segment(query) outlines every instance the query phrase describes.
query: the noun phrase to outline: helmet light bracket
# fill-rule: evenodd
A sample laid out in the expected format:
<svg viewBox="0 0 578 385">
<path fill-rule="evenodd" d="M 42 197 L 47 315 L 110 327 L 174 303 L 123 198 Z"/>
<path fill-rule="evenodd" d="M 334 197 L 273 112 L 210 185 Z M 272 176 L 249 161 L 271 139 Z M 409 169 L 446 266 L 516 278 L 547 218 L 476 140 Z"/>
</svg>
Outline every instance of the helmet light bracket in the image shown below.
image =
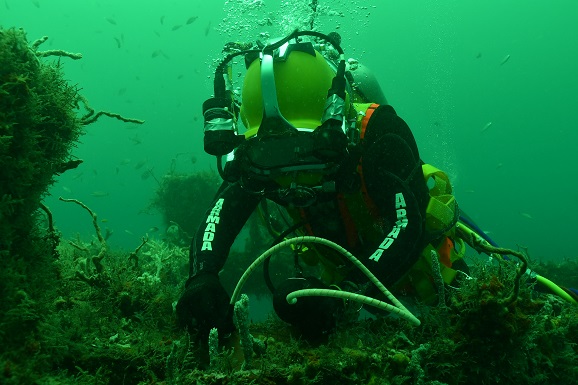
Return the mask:
<svg viewBox="0 0 578 385">
<path fill-rule="evenodd" d="M 273 67 L 274 63 L 273 51 L 267 52 L 264 51 L 261 60 L 261 67 L 262 101 L 264 109 L 263 113 L 263 117 L 258 131 L 257 136 L 274 135 L 284 134 L 288 131 L 297 132 L 296 128 L 284 118 L 280 111 L 277 98 L 277 94 Z"/>
</svg>

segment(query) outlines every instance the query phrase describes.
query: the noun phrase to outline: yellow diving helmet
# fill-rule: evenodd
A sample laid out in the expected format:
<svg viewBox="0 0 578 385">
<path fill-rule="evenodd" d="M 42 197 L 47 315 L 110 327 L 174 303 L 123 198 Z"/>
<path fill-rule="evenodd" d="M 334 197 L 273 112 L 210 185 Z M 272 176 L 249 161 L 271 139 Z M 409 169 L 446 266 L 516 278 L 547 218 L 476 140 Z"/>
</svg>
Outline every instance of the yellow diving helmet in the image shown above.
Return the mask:
<svg viewBox="0 0 578 385">
<path fill-rule="evenodd" d="M 279 112 L 292 126 L 298 129 L 313 130 L 320 126 L 328 91 L 335 76 L 335 72 L 324 57 L 310 45 L 301 44 L 290 44 L 284 58 L 273 62 L 273 67 L 276 96 Z M 261 61 L 255 58 L 249 66 L 244 80 L 242 92 L 242 103 L 240 113 L 241 120 L 246 128 L 245 137 L 250 138 L 256 135 L 262 122 L 264 113 L 261 66 Z"/>
</svg>

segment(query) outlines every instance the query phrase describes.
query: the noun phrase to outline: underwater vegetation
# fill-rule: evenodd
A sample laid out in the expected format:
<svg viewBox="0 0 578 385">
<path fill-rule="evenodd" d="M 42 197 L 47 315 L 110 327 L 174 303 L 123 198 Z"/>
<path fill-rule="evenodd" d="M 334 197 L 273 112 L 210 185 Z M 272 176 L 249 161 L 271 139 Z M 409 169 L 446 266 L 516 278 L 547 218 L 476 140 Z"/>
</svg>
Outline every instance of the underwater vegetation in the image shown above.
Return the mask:
<svg viewBox="0 0 578 385">
<path fill-rule="evenodd" d="M 41 58 L 49 51 L 38 51 L 39 46 L 46 40 L 41 39 L 29 44 L 22 29 L 0 29 L 0 251 L 2 266 L 0 273 L 0 291 L 2 298 L 0 304 L 1 346 L 7 352 L 13 352 L 30 343 L 30 336 L 37 332 L 38 316 L 45 310 L 43 302 L 49 299 L 50 289 L 45 286 L 47 282 L 53 283 L 57 273 L 51 264 L 57 255 L 55 248 L 59 241 L 58 235 L 53 229 L 50 215 L 48 225 L 52 230 L 44 230 L 45 224 L 39 225 L 38 209 L 47 210 L 40 202 L 57 175 L 77 166 L 80 162 L 69 154 L 82 132 L 82 122 L 76 113 L 79 97 L 76 87 L 68 84 L 64 79 L 61 62 L 46 64 Z M 61 51 L 51 51 L 57 56 Z M 22 317 L 12 317 L 19 312 Z"/>
<path fill-rule="evenodd" d="M 195 232 L 206 209 L 210 204 L 221 183 L 219 176 L 215 172 L 201 171 L 191 175 L 171 173 L 164 175 L 149 208 L 158 211 L 162 216 L 165 227 L 170 230 L 168 235 L 174 243 L 189 246 L 192 236 Z"/>
<path fill-rule="evenodd" d="M 460 287 L 446 287 L 445 300 L 435 307 L 413 304 L 413 310 L 423 323 L 417 328 L 394 316 L 342 322 L 335 332 L 313 341 L 300 339 L 290 327 L 272 315 L 266 322 L 245 321 L 250 334 L 260 342 L 248 365 L 238 368 L 233 351 L 218 346 L 211 355 L 195 339 L 176 327 L 173 307 L 188 273 L 188 249 L 184 247 L 152 239 L 144 239 L 133 252 L 110 250 L 97 236 L 91 240 L 61 240 L 52 266 L 57 275 L 49 291 L 51 296 L 36 301 L 24 292 L 18 293 L 20 303 L 5 316 L 1 331 L 8 332 L 24 327 L 32 330 L 19 345 L 14 344 L 0 354 L 0 382 L 7 384 L 110 384 L 324 384 L 338 382 L 348 384 L 539 384 L 573 383 L 578 373 L 578 307 L 549 294 L 538 293 L 523 278 L 516 301 L 504 302 L 512 294 L 516 272 L 513 267 L 503 263 L 472 262 L 470 275 L 460 278 Z M 95 263 L 94 258 L 104 250 L 103 258 Z"/>
<path fill-rule="evenodd" d="M 49 304 L 55 297 L 60 284 L 59 270 L 54 262 L 59 256 L 57 249 L 61 237 L 54 226 L 51 211 L 41 202 L 57 176 L 80 165 L 83 161 L 74 157 L 71 153 L 83 131 L 83 126 L 94 122 L 103 115 L 137 123 L 143 123 L 136 119 L 127 119 L 117 114 L 92 109 L 76 87 L 65 80 L 61 58 L 80 59 L 82 55 L 61 50 L 39 50 L 47 37 L 28 43 L 25 31 L 21 29 L 0 27 L 0 259 L 2 266 L 0 274 L 0 354 L 3 362 L 15 362 L 32 357 L 37 350 L 40 322 L 49 310 Z M 8 364 L 3 367 L 10 372 L 12 366 Z M 18 378 L 17 383 L 28 383 Z M 40 365 L 41 360 L 34 362 Z"/>
<path fill-rule="evenodd" d="M 0 28 L 0 165 L 0 179 L 2 183 L 0 187 L 0 252 L 7 254 L 26 247 L 34 227 L 34 212 L 39 209 L 39 204 L 48 187 L 55 181 L 53 177 L 79 164 L 69 154 L 82 132 L 82 123 L 76 112 L 78 102 L 80 97 L 75 86 L 71 86 L 63 79 L 62 63 L 45 64 L 41 61 L 38 50 L 43 38 L 29 45 L 23 30 L 14 28 L 5 30 Z"/>
</svg>

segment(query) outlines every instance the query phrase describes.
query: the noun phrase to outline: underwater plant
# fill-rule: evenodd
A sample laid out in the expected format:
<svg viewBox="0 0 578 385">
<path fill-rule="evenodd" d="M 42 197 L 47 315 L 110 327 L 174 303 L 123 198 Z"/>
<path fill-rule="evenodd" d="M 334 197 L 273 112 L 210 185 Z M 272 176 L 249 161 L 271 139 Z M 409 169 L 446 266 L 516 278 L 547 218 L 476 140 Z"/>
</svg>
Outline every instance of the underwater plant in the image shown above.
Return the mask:
<svg viewBox="0 0 578 385">
<path fill-rule="evenodd" d="M 29 44 L 24 29 L 0 27 L 0 259 L 3 265 L 0 274 L 0 363 L 4 365 L 6 375 L 9 379 L 15 371 L 51 366 L 46 361 L 29 359 L 41 354 L 44 337 L 39 331 L 59 288 L 59 270 L 54 263 L 59 257 L 57 247 L 61 238 L 54 225 L 51 211 L 41 202 L 57 177 L 68 170 L 78 167 L 83 162 L 71 153 L 83 132 L 83 127 L 104 115 L 126 121 L 142 123 L 139 119 L 128 119 L 114 113 L 92 109 L 77 87 L 65 79 L 61 58 L 80 59 L 83 55 L 60 50 L 40 50 L 41 45 L 49 38 L 43 37 Z M 13 383 L 27 383 L 16 378 Z"/>
</svg>

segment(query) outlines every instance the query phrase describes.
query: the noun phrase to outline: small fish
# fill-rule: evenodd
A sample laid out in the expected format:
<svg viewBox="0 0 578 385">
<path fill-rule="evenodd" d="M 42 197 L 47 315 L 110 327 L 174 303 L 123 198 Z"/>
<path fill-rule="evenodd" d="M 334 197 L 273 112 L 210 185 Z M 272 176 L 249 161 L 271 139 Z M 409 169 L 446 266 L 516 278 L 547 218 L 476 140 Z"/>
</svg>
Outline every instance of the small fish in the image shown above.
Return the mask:
<svg viewBox="0 0 578 385">
<path fill-rule="evenodd" d="M 155 226 L 151 227 L 147 232 L 149 233 L 153 233 L 159 231 L 159 228 Z"/>
<path fill-rule="evenodd" d="M 177 76 L 177 80 L 179 80 L 183 78 L 184 76 L 184 74 L 180 74 Z"/>
<path fill-rule="evenodd" d="M 110 17 L 106 17 L 105 20 L 112 25 L 117 25 L 117 24 L 116 20 Z"/>
<path fill-rule="evenodd" d="M 129 230 L 125 229 L 125 231 L 124 229 L 125 233 L 132 235 L 134 235 L 134 233 Z"/>
<path fill-rule="evenodd" d="M 209 21 L 208 25 L 206 27 L 204 32 L 204 36 L 207 37 L 210 32 L 211 28 L 211 21 Z"/>
<path fill-rule="evenodd" d="M 482 57 L 482 53 L 480 51 L 475 57 L 476 59 L 480 59 Z"/>
<path fill-rule="evenodd" d="M 193 16 L 189 18 L 186 22 L 187 25 L 191 24 L 198 19 L 198 16 Z"/>
<path fill-rule="evenodd" d="M 107 192 L 103 191 L 95 191 L 90 194 L 90 195 L 94 197 L 100 198 L 101 197 L 105 197 L 111 195 Z"/>
<path fill-rule="evenodd" d="M 37 8 L 40 8 L 40 4 L 38 0 L 32 0 L 33 5 Z"/>
<path fill-rule="evenodd" d="M 496 169 L 499 169 L 503 167 L 503 163 L 499 163 L 496 165 Z"/>
<path fill-rule="evenodd" d="M 157 50 L 153 52 L 151 56 L 152 58 L 156 58 L 160 53 L 161 51 L 159 50 Z"/>
<path fill-rule="evenodd" d="M 118 90 L 117 94 L 120 96 L 124 95 L 126 92 L 126 88 L 122 88 Z"/>
<path fill-rule="evenodd" d="M 62 187 L 62 188 L 65 192 L 70 193 L 71 193 L 71 189 L 69 187 L 65 186 Z"/>
<path fill-rule="evenodd" d="M 164 25 L 165 16 L 164 15 L 160 17 L 160 24 L 163 25 Z"/>
<path fill-rule="evenodd" d="M 78 179 L 83 176 L 83 172 L 80 172 L 76 174 L 71 178 L 74 180 Z"/>
<path fill-rule="evenodd" d="M 7 0 L 5 0 L 5 8 L 8 10 L 10 10 L 10 8 Z"/>
<path fill-rule="evenodd" d="M 117 37 L 113 37 L 117 45 L 117 48 L 121 48 L 121 42 Z"/>
<path fill-rule="evenodd" d="M 146 160 L 141 160 L 135 165 L 134 169 L 137 170 L 143 167 L 147 162 Z"/>
<path fill-rule="evenodd" d="M 122 160 L 121 159 L 120 165 L 126 165 L 130 163 L 131 161 L 131 159 L 130 158 L 126 158 Z"/>
<path fill-rule="evenodd" d="M 154 179 L 154 175 L 153 173 L 154 167 L 149 167 L 141 176 L 142 179 L 145 180 L 152 176 Z"/>
<path fill-rule="evenodd" d="M 509 61 L 510 57 L 509 53 L 508 56 L 507 54 L 501 62 L 500 65 L 503 65 Z"/>
<path fill-rule="evenodd" d="M 175 31 L 181 28 L 183 26 L 181 25 L 176 25 L 172 27 L 171 31 Z"/>
<path fill-rule="evenodd" d="M 482 133 L 489 129 L 492 125 L 493 124 L 492 122 L 488 122 L 488 124 L 487 122 L 481 130 Z"/>
<path fill-rule="evenodd" d="M 102 224 L 103 223 L 107 223 L 108 221 L 108 219 L 101 219 Z"/>
<path fill-rule="evenodd" d="M 142 144 L 142 140 L 138 137 L 138 135 L 133 136 L 135 137 L 128 138 L 134 143 L 132 144 L 137 145 Z"/>
<path fill-rule="evenodd" d="M 153 31 L 157 37 L 161 37 L 160 33 L 157 31 Z"/>
<path fill-rule="evenodd" d="M 528 213 L 524 212 L 520 212 L 520 215 L 528 219 L 533 219 L 533 217 Z"/>
</svg>

